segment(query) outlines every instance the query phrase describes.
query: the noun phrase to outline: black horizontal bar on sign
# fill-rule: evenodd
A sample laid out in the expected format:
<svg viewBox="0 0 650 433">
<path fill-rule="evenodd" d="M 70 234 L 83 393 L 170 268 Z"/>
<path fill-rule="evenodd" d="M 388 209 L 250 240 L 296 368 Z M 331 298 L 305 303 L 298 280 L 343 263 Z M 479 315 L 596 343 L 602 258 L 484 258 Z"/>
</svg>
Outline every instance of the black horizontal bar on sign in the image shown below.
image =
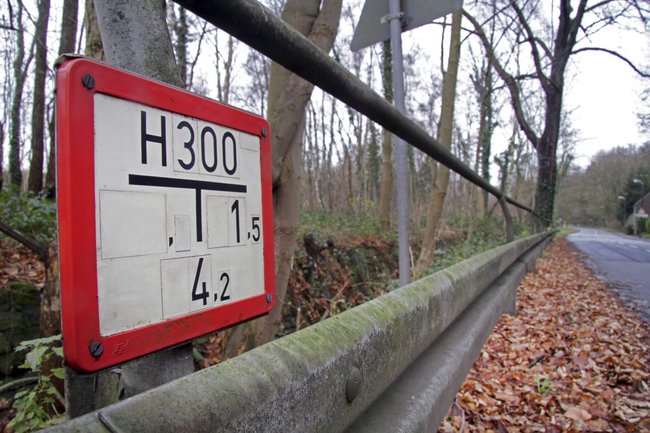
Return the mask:
<svg viewBox="0 0 650 433">
<path fill-rule="evenodd" d="M 152 176 L 129 174 L 129 184 L 133 185 L 162 187 L 188 189 L 199 190 L 205 190 L 246 193 L 247 191 L 247 186 L 243 185 L 217 182 L 200 181 L 188 179 Z"/>
<path fill-rule="evenodd" d="M 413 121 L 399 111 L 371 88 L 321 50 L 304 36 L 290 27 L 270 10 L 255 0 L 173 0 L 178 4 L 252 47 L 294 73 L 309 81 L 403 139 L 407 142 L 457 173 L 469 181 L 497 197 L 505 196 L 501 191 L 486 181 L 444 147 Z M 533 210 L 511 198 L 505 197 L 508 202 L 533 214 Z"/>
</svg>

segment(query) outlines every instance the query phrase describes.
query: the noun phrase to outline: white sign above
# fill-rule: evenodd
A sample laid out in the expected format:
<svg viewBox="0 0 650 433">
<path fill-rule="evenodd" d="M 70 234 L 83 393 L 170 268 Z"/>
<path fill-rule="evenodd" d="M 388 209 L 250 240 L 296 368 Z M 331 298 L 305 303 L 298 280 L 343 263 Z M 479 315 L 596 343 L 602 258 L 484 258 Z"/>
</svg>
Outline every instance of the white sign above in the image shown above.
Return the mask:
<svg viewBox="0 0 650 433">
<path fill-rule="evenodd" d="M 389 13 L 389 0 L 366 0 L 351 43 L 351 50 L 356 51 L 382 41 L 390 39 L 390 23 L 386 18 Z M 429 23 L 436 19 L 444 16 L 461 8 L 464 0 L 401 0 L 402 12 L 402 31 L 405 32 Z"/>
</svg>

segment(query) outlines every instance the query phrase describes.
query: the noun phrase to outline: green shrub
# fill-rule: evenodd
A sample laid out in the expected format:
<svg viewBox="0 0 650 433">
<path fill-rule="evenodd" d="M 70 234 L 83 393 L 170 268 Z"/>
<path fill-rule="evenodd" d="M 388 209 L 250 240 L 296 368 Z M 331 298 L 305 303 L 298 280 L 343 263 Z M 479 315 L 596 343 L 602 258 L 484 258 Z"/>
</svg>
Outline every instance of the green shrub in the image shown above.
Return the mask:
<svg viewBox="0 0 650 433">
<path fill-rule="evenodd" d="M 300 216 L 299 227 L 299 234 L 300 238 L 307 233 L 315 234 L 317 238 L 325 240 L 329 239 L 336 240 L 347 237 L 354 236 L 364 236 L 379 235 L 382 237 L 390 236 L 390 233 L 383 233 L 378 215 L 373 212 L 364 210 L 348 214 L 340 212 L 317 211 L 309 212 L 302 212 Z"/>
<path fill-rule="evenodd" d="M 432 264 L 424 274 L 427 274 L 439 271 L 471 257 L 496 247 L 505 243 L 505 235 L 502 221 L 494 218 L 483 218 L 473 222 L 474 225 L 471 230 L 467 228 L 470 233 L 467 238 L 450 241 L 438 244 L 435 251 L 435 257 Z"/>
<path fill-rule="evenodd" d="M 43 371 L 43 364 L 53 357 L 63 357 L 63 350 L 60 346 L 61 335 L 33 340 L 25 341 L 15 348 L 16 352 L 26 351 L 25 361 L 21 368 L 30 369 L 32 373 L 38 373 L 37 383 L 33 387 L 16 393 L 14 400 L 13 407 L 17 412 L 15 418 L 9 422 L 8 427 L 17 433 L 26 433 L 36 431 L 63 422 L 66 418 L 57 411 L 57 403 L 62 404 L 63 398 L 54 386 L 52 382 L 53 377 L 64 379 L 64 368 L 55 368 L 49 374 Z"/>
<path fill-rule="evenodd" d="M 0 193 L 0 220 L 9 225 L 14 229 L 42 244 L 48 244 L 56 238 L 56 207 L 55 203 L 40 196 L 36 196 L 30 193 L 21 193 L 14 188 L 10 188 Z"/>
</svg>

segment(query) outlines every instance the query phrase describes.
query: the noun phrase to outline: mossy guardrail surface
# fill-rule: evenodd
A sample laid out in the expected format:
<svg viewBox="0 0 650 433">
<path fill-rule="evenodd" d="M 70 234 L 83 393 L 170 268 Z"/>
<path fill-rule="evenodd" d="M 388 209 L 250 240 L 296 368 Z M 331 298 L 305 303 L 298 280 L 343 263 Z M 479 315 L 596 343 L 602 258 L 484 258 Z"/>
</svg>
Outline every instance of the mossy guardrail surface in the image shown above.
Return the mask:
<svg viewBox="0 0 650 433">
<path fill-rule="evenodd" d="M 422 353 L 435 349 L 437 339 L 455 321 L 461 321 L 467 308 L 515 265 L 519 266 L 539 254 L 551 233 L 543 233 L 518 240 L 483 253 L 310 327 L 257 348 L 235 358 L 52 428 L 47 431 L 110 432 L 252 432 L 343 432 L 367 411 Z M 491 317 L 511 308 L 512 296 L 506 299 L 486 313 Z M 462 366 L 456 376 L 464 377 L 469 367 Z M 446 365 L 454 371 L 462 365 Z M 482 333 L 490 330 L 480 325 Z"/>
</svg>

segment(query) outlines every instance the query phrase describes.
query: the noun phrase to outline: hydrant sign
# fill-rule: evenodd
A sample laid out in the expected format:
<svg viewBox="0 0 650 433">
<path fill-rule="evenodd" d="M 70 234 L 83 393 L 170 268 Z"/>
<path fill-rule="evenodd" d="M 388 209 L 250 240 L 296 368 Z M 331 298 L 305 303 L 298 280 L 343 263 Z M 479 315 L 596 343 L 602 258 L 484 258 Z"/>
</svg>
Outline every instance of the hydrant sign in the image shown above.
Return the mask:
<svg viewBox="0 0 650 433">
<path fill-rule="evenodd" d="M 63 63 L 57 73 L 57 180 L 64 353 L 69 366 L 90 373 L 267 313 L 274 305 L 270 133 L 267 122 L 262 118 L 151 80 L 81 58 Z"/>
</svg>

